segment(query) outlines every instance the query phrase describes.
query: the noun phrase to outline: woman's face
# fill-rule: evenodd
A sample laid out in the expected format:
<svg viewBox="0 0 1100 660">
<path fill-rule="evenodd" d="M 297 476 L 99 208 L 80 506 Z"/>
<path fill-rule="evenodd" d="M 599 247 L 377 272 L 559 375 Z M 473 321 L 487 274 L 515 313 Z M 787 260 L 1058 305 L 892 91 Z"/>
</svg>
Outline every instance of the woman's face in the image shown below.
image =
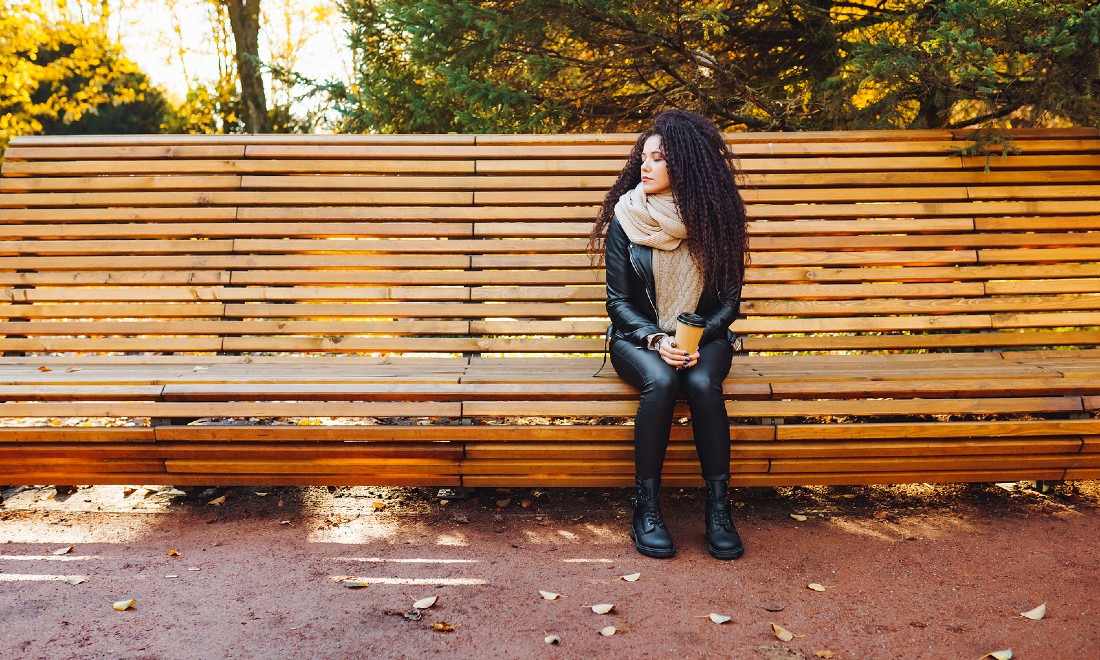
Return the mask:
<svg viewBox="0 0 1100 660">
<path fill-rule="evenodd" d="M 662 143 L 660 135 L 653 135 L 648 138 L 643 145 L 641 171 L 642 184 L 644 192 L 649 195 L 668 193 L 671 189 L 667 165 L 662 149 Z"/>
</svg>

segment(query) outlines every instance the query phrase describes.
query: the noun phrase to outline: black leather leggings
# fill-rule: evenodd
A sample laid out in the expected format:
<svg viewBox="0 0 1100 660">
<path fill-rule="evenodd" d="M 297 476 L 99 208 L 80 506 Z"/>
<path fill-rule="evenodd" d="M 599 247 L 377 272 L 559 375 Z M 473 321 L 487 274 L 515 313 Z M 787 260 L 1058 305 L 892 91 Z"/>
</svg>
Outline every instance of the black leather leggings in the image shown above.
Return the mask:
<svg viewBox="0 0 1100 660">
<path fill-rule="evenodd" d="M 698 363 L 689 369 L 678 371 L 663 361 L 658 353 L 616 337 L 610 343 L 610 360 L 620 377 L 640 390 L 641 396 L 635 422 L 635 456 L 636 478 L 643 479 L 661 476 L 676 402 L 681 395 L 687 399 L 691 413 L 694 440 L 704 479 L 728 479 L 730 466 L 730 427 L 721 384 L 730 371 L 733 352 L 730 343 L 720 340 L 712 341 L 701 347 Z"/>
</svg>

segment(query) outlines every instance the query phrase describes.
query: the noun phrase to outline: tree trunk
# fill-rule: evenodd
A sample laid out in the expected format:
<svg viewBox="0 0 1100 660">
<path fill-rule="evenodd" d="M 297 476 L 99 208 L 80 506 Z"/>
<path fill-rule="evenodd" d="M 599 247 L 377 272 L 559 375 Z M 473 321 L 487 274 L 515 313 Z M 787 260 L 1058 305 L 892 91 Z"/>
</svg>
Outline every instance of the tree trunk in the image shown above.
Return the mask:
<svg viewBox="0 0 1100 660">
<path fill-rule="evenodd" d="M 261 73 L 261 63 L 258 52 L 258 36 L 260 21 L 260 0 L 220 0 L 227 7 L 235 43 L 235 57 L 240 81 L 243 118 L 245 130 L 250 133 L 266 133 L 271 132 L 270 122 L 267 109 L 265 88 Z"/>
</svg>

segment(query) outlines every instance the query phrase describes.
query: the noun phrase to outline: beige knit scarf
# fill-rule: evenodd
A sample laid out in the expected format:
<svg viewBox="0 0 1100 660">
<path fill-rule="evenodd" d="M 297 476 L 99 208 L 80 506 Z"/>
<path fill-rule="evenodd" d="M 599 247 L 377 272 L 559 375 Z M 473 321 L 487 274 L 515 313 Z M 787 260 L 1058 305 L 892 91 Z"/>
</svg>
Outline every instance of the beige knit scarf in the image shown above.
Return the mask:
<svg viewBox="0 0 1100 660">
<path fill-rule="evenodd" d="M 630 241 L 636 244 L 650 247 L 660 250 L 674 250 L 687 236 L 687 231 L 681 219 L 672 194 L 647 195 L 643 189 L 643 184 L 639 183 L 637 187 L 621 196 L 615 207 L 614 212 Z"/>
</svg>

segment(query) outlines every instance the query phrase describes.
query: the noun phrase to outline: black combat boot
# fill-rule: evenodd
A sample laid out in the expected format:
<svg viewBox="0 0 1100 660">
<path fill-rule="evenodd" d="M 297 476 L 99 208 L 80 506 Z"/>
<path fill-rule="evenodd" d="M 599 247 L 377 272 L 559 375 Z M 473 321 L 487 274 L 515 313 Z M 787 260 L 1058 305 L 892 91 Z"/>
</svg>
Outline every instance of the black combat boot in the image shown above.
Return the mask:
<svg viewBox="0 0 1100 660">
<path fill-rule="evenodd" d="M 720 559 L 736 559 L 744 553 L 744 547 L 742 541 L 730 517 L 730 506 L 728 496 L 728 479 L 707 479 L 707 492 L 705 508 L 706 529 L 705 534 L 708 550 L 713 557 Z"/>
<path fill-rule="evenodd" d="M 633 500 L 634 508 L 630 535 L 640 553 L 647 556 L 658 558 L 666 558 L 675 555 L 675 547 L 662 518 L 659 506 L 660 477 L 645 479 L 636 479 L 637 492 Z"/>
</svg>

